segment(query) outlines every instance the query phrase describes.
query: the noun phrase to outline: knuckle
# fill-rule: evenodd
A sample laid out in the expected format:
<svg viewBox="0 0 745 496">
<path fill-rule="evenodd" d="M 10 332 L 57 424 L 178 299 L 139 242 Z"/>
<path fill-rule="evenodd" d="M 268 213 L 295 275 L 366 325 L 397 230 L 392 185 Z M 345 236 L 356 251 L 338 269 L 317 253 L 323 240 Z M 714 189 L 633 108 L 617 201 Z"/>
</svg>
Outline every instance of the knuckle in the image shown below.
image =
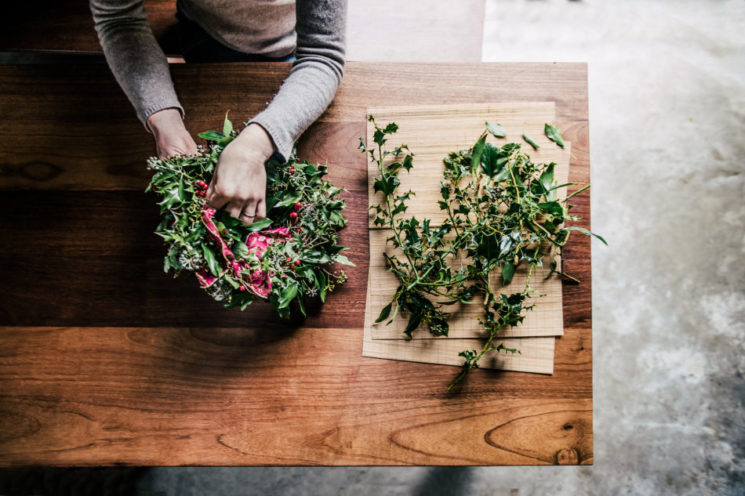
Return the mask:
<svg viewBox="0 0 745 496">
<path fill-rule="evenodd" d="M 215 195 L 221 197 L 230 197 L 231 195 L 229 190 L 223 185 L 219 183 L 215 185 L 214 190 Z"/>
</svg>

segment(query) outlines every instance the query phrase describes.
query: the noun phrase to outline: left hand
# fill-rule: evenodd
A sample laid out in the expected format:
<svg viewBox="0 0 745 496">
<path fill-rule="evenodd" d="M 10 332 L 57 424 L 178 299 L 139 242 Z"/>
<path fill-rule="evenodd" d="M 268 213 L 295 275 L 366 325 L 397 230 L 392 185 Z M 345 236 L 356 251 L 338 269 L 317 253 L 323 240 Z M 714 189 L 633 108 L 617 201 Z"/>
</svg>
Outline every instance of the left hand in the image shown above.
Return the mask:
<svg viewBox="0 0 745 496">
<path fill-rule="evenodd" d="M 225 207 L 226 211 L 247 225 L 266 217 L 266 173 L 264 164 L 274 151 L 274 146 L 268 133 L 258 124 L 251 124 L 240 133 L 223 151 L 216 166 L 214 174 L 207 191 L 207 206 L 217 209 Z"/>
</svg>

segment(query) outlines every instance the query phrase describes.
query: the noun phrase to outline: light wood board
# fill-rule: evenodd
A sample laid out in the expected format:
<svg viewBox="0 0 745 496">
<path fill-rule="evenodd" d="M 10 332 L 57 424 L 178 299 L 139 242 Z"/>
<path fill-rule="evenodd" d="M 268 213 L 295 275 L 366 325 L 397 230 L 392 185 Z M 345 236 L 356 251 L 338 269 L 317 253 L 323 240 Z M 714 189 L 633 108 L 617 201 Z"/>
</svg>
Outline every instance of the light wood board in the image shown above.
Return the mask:
<svg viewBox="0 0 745 496">
<path fill-rule="evenodd" d="M 431 218 L 436 225 L 445 218 L 437 206 L 442 175 L 442 160 L 449 152 L 470 147 L 483 131 L 485 120 L 500 122 L 508 132 L 507 138 L 497 139 L 490 135 L 488 140 L 496 144 L 514 141 L 523 144 L 523 148 L 535 161 L 556 162 L 556 179 L 559 184 L 567 182 L 570 156 L 570 144 L 563 150 L 547 139 L 543 132 L 544 123 L 554 121 L 554 104 L 539 102 L 397 107 L 369 109 L 368 113 L 374 115 L 379 126 L 396 121 L 400 130 L 388 140 L 390 146 L 407 143 L 415 155 L 414 167 L 410 173 L 401 173 L 400 191 L 413 190 L 417 193 L 409 203 L 407 214 Z M 444 364 L 460 365 L 463 359 L 456 354 L 464 349 L 481 348 L 484 332 L 475 317 L 481 313 L 481 302 L 477 298 L 472 305 L 453 306 L 449 337 L 434 337 L 423 328 L 415 332 L 413 341 L 431 341 L 425 344 L 408 342 L 403 332 L 407 319 L 399 314 L 390 325 L 373 323 L 379 312 L 389 301 L 397 285 L 397 280 L 386 268 L 382 253 L 393 249 L 385 244 L 390 231 L 370 224 L 370 268 L 368 284 L 363 355 Z M 528 312 L 522 325 L 504 330 L 504 338 L 524 338 L 506 340 L 505 346 L 521 349 L 521 355 L 512 356 L 503 354 L 483 366 L 511 370 L 551 373 L 553 368 L 553 338 L 532 338 L 563 335 L 562 285 L 556 276 L 545 280 L 548 270 L 540 267 L 531 277 L 531 287 L 544 296 L 533 298 L 534 309 Z M 375 162 L 368 161 L 368 192 L 371 203 L 380 199 L 371 186 L 378 172 Z M 519 270 L 511 286 L 518 288 L 525 282 L 526 270 Z M 521 139 L 525 132 L 542 146 L 535 151 Z M 368 143 L 372 142 L 373 125 L 368 124 Z"/>
<path fill-rule="evenodd" d="M 497 139 L 490 135 L 486 140 L 498 145 L 510 142 L 521 143 L 523 151 L 529 154 L 535 162 L 556 162 L 555 177 L 566 182 L 570 158 L 570 143 L 563 150 L 544 136 L 544 124 L 553 122 L 555 118 L 555 106 L 553 102 L 516 102 L 511 103 L 448 105 L 406 106 L 368 109 L 367 113 L 374 116 L 377 123 L 381 127 L 390 122 L 396 122 L 400 128 L 385 144 L 391 149 L 400 144 L 407 144 L 414 154 L 414 167 L 409 173 L 402 171 L 399 175 L 400 182 L 399 192 L 413 191 L 417 194 L 408 204 L 406 215 L 431 219 L 431 226 L 440 225 L 447 215 L 436 204 L 441 198 L 440 189 L 443 167 L 442 160 L 448 153 L 471 147 L 484 130 L 486 120 L 500 123 L 508 132 L 505 138 Z M 368 195 L 371 205 L 380 201 L 382 194 L 373 191 L 374 179 L 378 174 L 377 164 L 368 160 Z M 535 150 L 522 139 L 523 132 L 533 138 L 541 147 Z M 372 144 L 373 124 L 368 122 L 367 130 L 368 144 Z M 381 229 L 373 224 L 374 215 L 369 217 L 370 229 Z M 389 156 L 385 163 L 395 160 Z"/>
<path fill-rule="evenodd" d="M 458 353 L 465 350 L 480 350 L 484 344 L 484 339 L 401 340 L 395 339 L 373 339 L 370 332 L 371 324 L 375 317 L 366 312 L 362 356 L 369 357 L 458 366 L 462 365 L 464 360 Z M 532 338 L 518 338 L 497 340 L 494 344 L 502 343 L 508 348 L 517 349 L 520 353 L 494 352 L 487 353 L 479 364 L 481 368 L 496 369 L 547 374 L 553 374 L 555 337 L 536 337 Z"/>
</svg>

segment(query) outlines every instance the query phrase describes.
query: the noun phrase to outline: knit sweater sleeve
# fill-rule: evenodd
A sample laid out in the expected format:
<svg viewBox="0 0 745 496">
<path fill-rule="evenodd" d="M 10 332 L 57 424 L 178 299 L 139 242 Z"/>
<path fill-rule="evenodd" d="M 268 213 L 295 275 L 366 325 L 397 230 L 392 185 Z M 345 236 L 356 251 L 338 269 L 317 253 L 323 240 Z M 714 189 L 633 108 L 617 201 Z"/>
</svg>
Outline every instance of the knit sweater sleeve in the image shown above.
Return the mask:
<svg viewBox="0 0 745 496">
<path fill-rule="evenodd" d="M 147 118 L 155 112 L 168 108 L 177 108 L 184 116 L 184 111 L 177 97 L 170 74 L 166 57 L 156 40 L 148 22 L 143 0 L 89 0 L 95 27 L 108 64 L 115 78 L 134 107 L 138 118 L 147 127 Z"/>
<path fill-rule="evenodd" d="M 296 60 L 288 76 L 273 99 L 267 107 L 249 122 L 261 124 L 271 137 L 280 155 L 286 160 L 290 155 L 295 141 L 325 110 L 331 102 L 342 79 L 345 59 L 345 37 L 347 0 L 296 0 L 296 27 L 297 37 Z"/>
</svg>

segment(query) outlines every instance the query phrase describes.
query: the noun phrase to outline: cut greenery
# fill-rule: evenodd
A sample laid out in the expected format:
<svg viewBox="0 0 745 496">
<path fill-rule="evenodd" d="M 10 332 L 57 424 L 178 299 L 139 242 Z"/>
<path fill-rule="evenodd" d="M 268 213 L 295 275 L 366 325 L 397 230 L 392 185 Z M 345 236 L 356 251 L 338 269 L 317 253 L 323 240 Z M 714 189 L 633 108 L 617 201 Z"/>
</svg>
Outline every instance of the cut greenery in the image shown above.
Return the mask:
<svg viewBox="0 0 745 496">
<path fill-rule="evenodd" d="M 450 309 L 455 304 L 472 304 L 476 296 L 483 297 L 483 314 L 478 318 L 487 338 L 481 349 L 461 351 L 464 361 L 461 372 L 450 385 L 449 389 L 465 377 L 470 370 L 478 368 L 480 359 L 490 351 L 517 352 L 504 346 L 498 339 L 502 329 L 520 324 L 533 305 L 528 299 L 537 293 L 531 289 L 530 280 L 534 269 L 548 262 L 553 272 L 559 271 L 557 260 L 572 231 L 593 234 L 582 228 L 565 226 L 565 222 L 580 220 L 569 214 L 570 205 L 558 196 L 558 190 L 570 184 L 557 184 L 554 178 L 556 163 L 535 163 L 522 151 L 520 143 L 507 143 L 497 146 L 487 141 L 487 134 L 502 138 L 508 133 L 498 124 L 487 121 L 485 130 L 471 148 L 450 153 L 445 159 L 438 206 L 446 215 L 446 220 L 436 227 L 431 220 L 405 215 L 413 191 L 399 192 L 400 171 L 411 171 L 415 154 L 405 145 L 387 147 L 387 141 L 399 128 L 394 122 L 381 127 L 369 116 L 375 130 L 372 143 L 360 142 L 360 148 L 377 165 L 378 175 L 374 181 L 374 191 L 381 193 L 381 201 L 371 207 L 374 224 L 391 231 L 386 241 L 396 249 L 394 254 L 383 253 L 388 270 L 395 275 L 399 283 L 389 303 L 381 309 L 376 322 L 390 324 L 398 314 L 408 320 L 404 332 L 409 337 L 422 326 L 435 336 L 448 336 Z M 522 265 L 528 266 L 525 284 L 508 293 L 495 291 L 493 281 L 500 277 L 505 285 L 511 282 L 517 268 Z M 563 143 L 560 133 L 556 130 L 552 140 Z M 539 147 L 529 136 L 522 135 L 534 148 Z M 454 261 L 468 259 L 467 265 Z"/>
</svg>

